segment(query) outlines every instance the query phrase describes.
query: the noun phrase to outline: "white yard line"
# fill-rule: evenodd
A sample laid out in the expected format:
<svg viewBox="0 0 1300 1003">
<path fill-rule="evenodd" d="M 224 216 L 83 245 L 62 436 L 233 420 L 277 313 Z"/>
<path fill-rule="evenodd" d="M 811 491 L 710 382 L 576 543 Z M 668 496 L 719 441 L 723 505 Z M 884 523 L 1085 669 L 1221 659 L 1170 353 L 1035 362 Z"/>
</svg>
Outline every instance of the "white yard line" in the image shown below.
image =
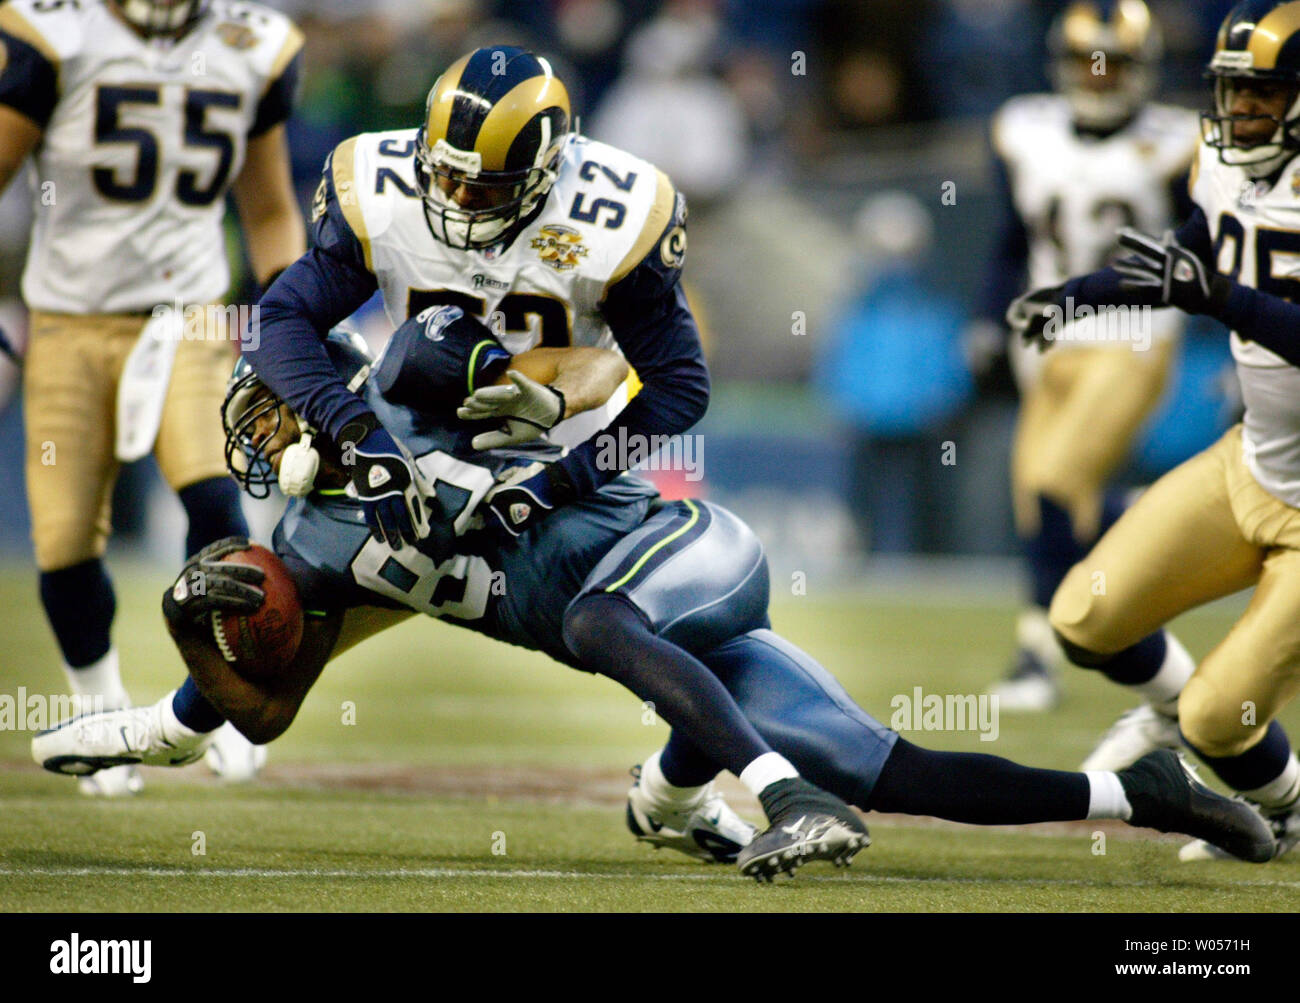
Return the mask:
<svg viewBox="0 0 1300 1003">
<path fill-rule="evenodd" d="M 683 881 L 735 883 L 739 877 L 728 869 L 709 874 L 648 874 L 640 872 L 584 872 L 561 870 L 525 869 L 415 868 L 354 870 L 344 869 L 281 868 L 42 867 L 22 868 L 0 867 L 0 877 L 118 877 L 266 879 L 277 878 L 304 879 L 489 879 L 621 880 L 679 882 Z M 885 884 L 943 884 L 1110 887 L 1138 888 L 1167 886 L 1167 881 L 1121 882 L 1111 887 L 1091 880 L 994 877 L 904 877 L 855 872 L 843 875 L 810 875 L 802 871 L 796 879 L 801 883 L 816 882 L 846 885 Z M 1234 886 L 1300 889 L 1300 881 L 1233 881 Z"/>
</svg>

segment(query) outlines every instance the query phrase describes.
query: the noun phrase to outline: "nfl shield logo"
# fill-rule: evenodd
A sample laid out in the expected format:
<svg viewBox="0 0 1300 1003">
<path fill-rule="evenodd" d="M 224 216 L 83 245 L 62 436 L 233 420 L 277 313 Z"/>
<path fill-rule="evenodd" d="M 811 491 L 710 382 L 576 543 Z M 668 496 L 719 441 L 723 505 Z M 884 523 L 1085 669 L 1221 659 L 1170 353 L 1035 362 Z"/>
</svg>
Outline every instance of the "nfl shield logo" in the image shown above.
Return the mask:
<svg viewBox="0 0 1300 1003">
<path fill-rule="evenodd" d="M 531 508 L 527 503 L 521 502 L 516 502 L 509 507 L 509 514 L 512 522 L 517 525 L 526 521 L 531 512 Z"/>
</svg>

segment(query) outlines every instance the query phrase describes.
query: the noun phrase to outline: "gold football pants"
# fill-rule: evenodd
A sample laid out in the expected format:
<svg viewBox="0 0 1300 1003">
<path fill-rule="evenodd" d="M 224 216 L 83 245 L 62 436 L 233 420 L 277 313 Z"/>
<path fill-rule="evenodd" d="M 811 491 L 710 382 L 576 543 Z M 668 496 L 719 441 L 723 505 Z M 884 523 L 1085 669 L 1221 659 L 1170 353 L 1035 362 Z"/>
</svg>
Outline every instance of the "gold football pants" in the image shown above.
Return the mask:
<svg viewBox="0 0 1300 1003">
<path fill-rule="evenodd" d="M 24 415 L 26 431 L 26 480 L 37 566 L 43 571 L 57 570 L 103 555 L 109 534 L 111 492 L 120 467 L 115 455 L 117 390 L 122 369 L 147 319 L 139 316 L 54 314 L 32 311 L 28 353 L 24 362 Z M 163 476 L 173 491 L 226 473 L 220 409 L 235 356 L 230 340 L 189 338 L 178 345 L 153 453 Z"/>
<path fill-rule="evenodd" d="M 1054 596 L 1049 615 L 1054 628 L 1072 643 L 1101 654 L 1116 653 L 1141 640 L 1184 611 L 1253 585 L 1256 589 L 1245 612 L 1217 647 L 1203 659 L 1178 700 L 1181 731 L 1199 751 L 1218 758 L 1241 754 L 1262 739 L 1268 722 L 1300 691 L 1300 511 L 1277 500 L 1260 486 L 1244 464 L 1241 427 L 1236 425 L 1213 446 L 1179 466 L 1149 488 L 1068 575 Z"/>
</svg>

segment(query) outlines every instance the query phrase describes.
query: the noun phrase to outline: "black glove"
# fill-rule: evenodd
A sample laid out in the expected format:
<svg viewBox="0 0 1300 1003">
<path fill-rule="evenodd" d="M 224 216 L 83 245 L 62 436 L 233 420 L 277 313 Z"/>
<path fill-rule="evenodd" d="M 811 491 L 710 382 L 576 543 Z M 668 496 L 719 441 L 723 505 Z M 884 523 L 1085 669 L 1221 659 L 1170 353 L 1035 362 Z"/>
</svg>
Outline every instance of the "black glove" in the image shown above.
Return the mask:
<svg viewBox="0 0 1300 1003">
<path fill-rule="evenodd" d="M 1025 343 L 1036 345 L 1040 351 L 1046 350 L 1063 327 L 1065 322 L 1062 300 L 1064 285 L 1033 290 L 1020 296 L 1011 303 L 1006 312 L 1006 321 L 1014 335 L 1019 336 Z"/>
<path fill-rule="evenodd" d="M 573 499 L 575 491 L 569 478 L 557 463 L 534 463 L 509 468 L 499 476 L 497 485 L 488 492 L 483 501 L 485 522 L 489 528 L 507 540 L 515 538 L 533 527 L 558 507 Z"/>
<path fill-rule="evenodd" d="M 252 565 L 221 561 L 226 555 L 247 549 L 252 545 L 248 538 L 235 536 L 226 538 L 209 545 L 189 560 L 171 588 L 164 593 L 162 607 L 165 618 L 174 626 L 181 629 L 192 629 L 202 626 L 212 612 L 220 610 L 243 614 L 252 613 L 260 608 L 266 596 L 260 586 L 265 576 L 261 569 Z"/>
<path fill-rule="evenodd" d="M 418 487 L 419 479 L 413 462 L 372 413 L 361 418 L 348 423 L 341 431 L 338 442 L 344 466 L 350 471 L 352 493 L 361 501 L 367 523 L 374 538 L 380 542 L 386 540 L 393 549 L 401 549 L 403 542 L 414 544 L 429 534 L 428 515 Z"/>
<path fill-rule="evenodd" d="M 1224 276 L 1209 271 L 1202 260 L 1193 252 L 1179 243 L 1173 231 L 1167 231 L 1162 241 L 1129 228 L 1119 231 L 1119 245 L 1133 254 L 1118 261 L 1113 266 L 1124 278 L 1120 284 L 1126 289 L 1153 290 L 1158 294 L 1161 304 L 1176 307 L 1190 314 L 1221 315 L 1232 288 L 1232 282 Z"/>
</svg>

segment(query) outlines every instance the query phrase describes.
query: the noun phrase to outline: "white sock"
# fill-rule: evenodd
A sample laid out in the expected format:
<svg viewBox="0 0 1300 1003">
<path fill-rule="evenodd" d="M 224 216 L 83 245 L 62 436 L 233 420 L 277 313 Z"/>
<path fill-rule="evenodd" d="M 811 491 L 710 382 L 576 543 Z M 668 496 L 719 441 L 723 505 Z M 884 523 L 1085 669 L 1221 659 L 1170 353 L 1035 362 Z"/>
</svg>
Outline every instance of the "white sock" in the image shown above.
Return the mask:
<svg viewBox="0 0 1300 1003">
<path fill-rule="evenodd" d="M 1300 797 L 1300 764 L 1294 751 L 1289 758 L 1283 772 L 1275 779 L 1262 787 L 1249 791 L 1242 791 L 1243 795 L 1266 809 L 1277 809 L 1291 807 Z"/>
<path fill-rule="evenodd" d="M 790 762 L 778 753 L 770 752 L 758 757 L 744 768 L 739 778 L 749 791 L 757 797 L 759 793 L 772 783 L 785 779 L 797 778 L 799 774 Z"/>
<path fill-rule="evenodd" d="M 189 746 L 213 732 L 202 733 L 195 731 L 184 724 L 177 718 L 173 708 L 173 701 L 177 691 L 173 690 L 159 701 L 158 706 L 160 710 L 163 735 L 168 741 L 180 746 Z"/>
<path fill-rule="evenodd" d="M 1121 781 L 1116 773 L 1107 771 L 1087 771 L 1085 774 L 1088 779 L 1090 788 L 1087 819 L 1115 819 L 1128 820 L 1132 814 L 1132 808 L 1124 791 Z"/>
<path fill-rule="evenodd" d="M 81 668 L 73 668 L 65 663 L 64 668 L 70 688 L 75 695 L 103 698 L 103 710 L 112 710 L 130 706 L 130 699 L 121 681 L 117 648 L 111 646 L 107 653 L 97 661 Z"/>
<path fill-rule="evenodd" d="M 1195 672 L 1196 664 L 1193 658 L 1171 632 L 1165 631 L 1167 653 L 1156 675 L 1148 681 L 1131 687 L 1143 696 L 1157 711 L 1170 717 L 1176 717 L 1178 698 L 1187 682 Z"/>
<path fill-rule="evenodd" d="M 641 768 L 640 781 L 641 789 L 656 808 L 674 810 L 692 807 L 700 801 L 707 786 L 679 787 L 668 782 L 663 773 L 660 765 L 661 749 L 646 759 Z"/>
</svg>

